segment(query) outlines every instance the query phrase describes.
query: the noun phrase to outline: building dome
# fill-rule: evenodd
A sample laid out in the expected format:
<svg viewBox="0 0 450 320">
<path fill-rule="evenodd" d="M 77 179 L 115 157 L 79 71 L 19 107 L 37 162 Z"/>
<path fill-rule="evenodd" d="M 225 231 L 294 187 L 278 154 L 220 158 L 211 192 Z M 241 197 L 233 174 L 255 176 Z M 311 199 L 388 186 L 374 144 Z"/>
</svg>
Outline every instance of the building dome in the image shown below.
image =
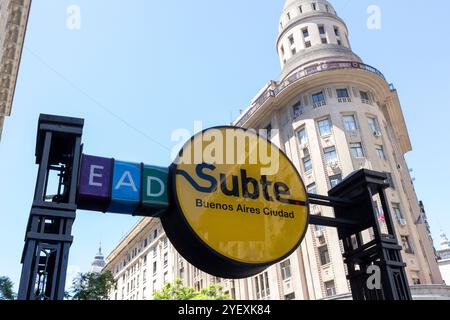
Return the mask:
<svg viewBox="0 0 450 320">
<path fill-rule="evenodd" d="M 443 250 L 450 249 L 450 242 L 447 237 L 445 233 L 443 232 L 441 232 L 440 236 L 441 238 L 441 243 L 440 241 L 441 248 L 439 249 Z"/>
<path fill-rule="evenodd" d="M 331 4 L 325 0 L 286 0 L 280 21 L 279 28 L 279 34 L 277 42 L 277 48 L 282 68 L 281 81 L 293 72 L 306 67 L 312 63 L 336 61 L 349 61 L 362 62 L 360 58 L 352 52 L 350 43 L 348 37 L 348 29 L 344 21 L 339 17 Z"/>
<path fill-rule="evenodd" d="M 91 265 L 91 269 L 90 272 L 95 273 L 101 273 L 106 264 L 104 257 L 101 250 L 101 244 L 97 253 L 94 258 L 94 260 Z"/>
</svg>

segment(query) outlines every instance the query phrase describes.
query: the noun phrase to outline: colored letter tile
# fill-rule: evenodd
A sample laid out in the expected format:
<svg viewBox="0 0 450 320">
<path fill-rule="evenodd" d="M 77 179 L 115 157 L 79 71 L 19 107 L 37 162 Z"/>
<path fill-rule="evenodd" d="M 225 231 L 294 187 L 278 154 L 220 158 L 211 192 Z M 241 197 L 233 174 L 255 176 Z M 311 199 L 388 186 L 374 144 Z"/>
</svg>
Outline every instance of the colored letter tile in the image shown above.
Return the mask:
<svg viewBox="0 0 450 320">
<path fill-rule="evenodd" d="M 168 190 L 168 169 L 154 166 L 145 165 L 144 168 L 142 177 L 142 202 L 141 206 L 138 210 L 137 213 L 144 216 L 157 216 L 169 207 Z"/>
<path fill-rule="evenodd" d="M 78 208 L 81 209 L 97 211 L 105 211 L 108 206 L 111 184 L 111 178 L 113 159 L 104 158 L 86 155 L 83 155 L 82 159 L 79 189 Z"/>
<path fill-rule="evenodd" d="M 139 164 L 116 161 L 114 164 L 114 168 L 110 207 L 108 208 L 108 212 L 116 213 L 133 214 L 140 201 L 141 177 L 141 169 Z"/>
</svg>

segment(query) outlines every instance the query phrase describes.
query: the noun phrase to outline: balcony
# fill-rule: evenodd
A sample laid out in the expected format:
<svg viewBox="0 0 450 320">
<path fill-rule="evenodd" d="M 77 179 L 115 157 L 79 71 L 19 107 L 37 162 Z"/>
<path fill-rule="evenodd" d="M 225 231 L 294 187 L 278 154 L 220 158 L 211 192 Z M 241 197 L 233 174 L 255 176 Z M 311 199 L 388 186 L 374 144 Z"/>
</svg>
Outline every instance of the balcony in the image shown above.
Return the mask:
<svg viewBox="0 0 450 320">
<path fill-rule="evenodd" d="M 338 98 L 338 102 L 341 103 L 350 103 L 352 102 L 351 98 L 347 97 L 340 97 L 342 98 Z"/>
<path fill-rule="evenodd" d="M 280 83 L 274 82 L 263 92 L 241 116 L 236 123 L 236 126 L 243 126 L 268 100 L 277 96 L 288 87 L 295 83 L 301 81 L 310 76 L 323 72 L 338 70 L 355 69 L 366 71 L 374 74 L 380 77 L 384 80 L 386 80 L 383 74 L 375 68 L 362 63 L 351 61 L 334 61 L 336 62 L 321 63 L 302 69 L 293 74 L 284 81 Z"/>
<path fill-rule="evenodd" d="M 316 109 L 326 105 L 326 102 L 324 101 L 318 101 L 320 102 L 313 103 L 313 108 Z"/>
</svg>

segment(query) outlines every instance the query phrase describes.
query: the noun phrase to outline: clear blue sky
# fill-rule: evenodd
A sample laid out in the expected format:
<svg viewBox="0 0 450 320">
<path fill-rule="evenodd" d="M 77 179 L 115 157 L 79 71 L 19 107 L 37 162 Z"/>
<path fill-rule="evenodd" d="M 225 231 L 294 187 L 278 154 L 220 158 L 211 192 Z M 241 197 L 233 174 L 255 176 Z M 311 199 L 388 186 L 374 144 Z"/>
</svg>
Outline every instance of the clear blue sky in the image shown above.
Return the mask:
<svg viewBox="0 0 450 320">
<path fill-rule="evenodd" d="M 86 118 L 84 138 L 85 153 L 159 165 L 168 165 L 172 130 L 179 128 L 192 129 L 194 120 L 202 120 L 205 126 L 229 123 L 269 79 L 277 79 L 280 69 L 275 47 L 279 17 L 283 4 L 282 0 L 233 0 L 152 1 L 142 0 L 86 0 L 56 1 L 34 0 L 12 114 L 6 121 L 0 148 L 0 244 L 1 252 L 0 275 L 8 275 L 18 285 L 21 268 L 20 261 L 26 224 L 31 206 L 37 169 L 34 159 L 36 125 L 40 112 Z M 348 25 L 353 49 L 367 63 L 379 68 L 398 89 L 414 148 L 407 158 L 416 180 L 416 190 L 426 206 L 436 241 L 441 228 L 450 233 L 450 222 L 448 205 L 450 176 L 448 138 L 450 76 L 449 43 L 443 34 L 450 10 L 450 2 L 442 0 L 434 3 L 432 9 L 418 1 L 356 0 L 332 0 L 333 5 Z M 100 241 L 107 254 L 139 218 L 79 211 L 73 232 L 75 239 L 70 255 L 71 270 L 87 271 Z M 380 6 L 382 13 L 382 30 L 370 30 L 366 27 L 367 7 L 373 4 Z M 73 3 L 81 7 L 81 31 L 71 31 L 66 27 L 67 9 Z"/>
</svg>

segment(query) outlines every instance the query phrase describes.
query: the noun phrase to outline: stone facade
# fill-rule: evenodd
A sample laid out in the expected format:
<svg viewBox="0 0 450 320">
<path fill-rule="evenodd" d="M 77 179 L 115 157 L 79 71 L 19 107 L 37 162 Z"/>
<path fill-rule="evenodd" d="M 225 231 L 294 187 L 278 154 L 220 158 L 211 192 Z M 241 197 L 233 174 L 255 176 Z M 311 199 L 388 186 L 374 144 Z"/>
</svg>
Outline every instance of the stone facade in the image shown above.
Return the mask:
<svg viewBox="0 0 450 320">
<path fill-rule="evenodd" d="M 403 259 L 407 264 L 407 275 L 410 283 L 418 293 L 422 285 L 427 285 L 427 297 L 435 284 L 439 289 L 435 296 L 448 295 L 448 288 L 444 287 L 423 206 L 419 203 L 404 155 L 412 149 L 397 92 L 380 71 L 364 63 L 351 49 L 347 27 L 327 0 L 287 0 L 281 17 L 277 46 L 282 70 L 279 81 L 272 81 L 259 92 L 250 105 L 233 124 L 238 126 L 259 129 L 272 129 L 270 139 L 286 153 L 300 172 L 310 193 L 327 194 L 329 189 L 356 170 L 364 168 L 388 173 L 390 185 L 387 194 L 399 241 L 404 246 Z M 342 256 L 342 247 L 335 229 L 311 226 L 300 248 L 288 259 L 271 267 L 258 276 L 242 280 L 223 280 L 201 273 L 181 258 L 167 241 L 158 219 L 142 219 L 107 259 L 107 269 L 112 271 L 119 283 L 111 299 L 149 299 L 153 291 L 161 288 L 165 282 L 181 277 L 187 285 L 200 289 L 211 283 L 221 283 L 234 299 L 253 300 L 276 299 L 347 299 L 351 297 Z M 333 210 L 311 205 L 311 214 L 333 217 Z M 372 236 L 369 229 L 363 236 L 368 242 Z M 380 222 L 384 213 L 379 209 Z"/>
<path fill-rule="evenodd" d="M 4 118 L 11 115 L 12 106 L 14 94 L 24 41 L 30 8 L 31 4 L 31 0 L 1 0 L 0 3 L 0 140 L 3 127 Z"/>
</svg>

